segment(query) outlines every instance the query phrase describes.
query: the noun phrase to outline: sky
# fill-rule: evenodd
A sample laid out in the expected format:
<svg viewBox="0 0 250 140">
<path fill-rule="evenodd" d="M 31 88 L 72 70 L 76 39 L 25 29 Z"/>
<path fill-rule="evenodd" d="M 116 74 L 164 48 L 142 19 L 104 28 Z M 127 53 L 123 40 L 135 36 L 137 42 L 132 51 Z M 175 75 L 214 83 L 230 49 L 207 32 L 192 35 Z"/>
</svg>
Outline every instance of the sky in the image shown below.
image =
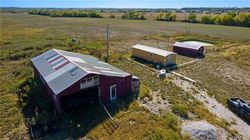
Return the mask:
<svg viewBox="0 0 250 140">
<path fill-rule="evenodd" d="M 0 7 L 21 7 L 32 8 L 30 7 L 39 8 L 173 8 L 194 7 L 250 7 L 250 0 L 0 0 Z"/>
</svg>

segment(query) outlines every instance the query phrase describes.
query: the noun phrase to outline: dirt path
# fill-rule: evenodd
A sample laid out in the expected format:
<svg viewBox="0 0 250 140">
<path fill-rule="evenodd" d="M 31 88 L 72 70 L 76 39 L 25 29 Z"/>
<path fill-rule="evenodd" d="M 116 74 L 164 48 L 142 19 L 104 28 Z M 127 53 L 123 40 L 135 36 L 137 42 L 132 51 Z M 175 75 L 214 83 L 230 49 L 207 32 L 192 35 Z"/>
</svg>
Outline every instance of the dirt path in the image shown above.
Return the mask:
<svg viewBox="0 0 250 140">
<path fill-rule="evenodd" d="M 184 90 L 184 91 L 194 93 L 196 93 L 192 95 L 198 100 L 204 103 L 205 107 L 212 113 L 214 114 L 219 118 L 227 120 L 231 125 L 232 128 L 239 132 L 240 135 L 242 135 L 243 140 L 249 140 L 250 138 L 250 126 L 245 122 L 233 113 L 223 105 L 216 100 L 216 99 L 209 96 L 206 90 L 202 90 L 193 84 L 187 81 L 183 80 L 179 78 L 175 78 L 173 81 L 176 85 Z"/>
</svg>

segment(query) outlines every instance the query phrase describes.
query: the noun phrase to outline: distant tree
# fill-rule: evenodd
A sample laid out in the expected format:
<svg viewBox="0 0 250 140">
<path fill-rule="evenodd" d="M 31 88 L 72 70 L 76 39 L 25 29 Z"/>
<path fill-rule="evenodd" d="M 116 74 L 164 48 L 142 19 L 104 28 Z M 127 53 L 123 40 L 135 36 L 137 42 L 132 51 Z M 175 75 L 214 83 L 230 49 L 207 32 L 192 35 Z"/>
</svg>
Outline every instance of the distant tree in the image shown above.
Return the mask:
<svg viewBox="0 0 250 140">
<path fill-rule="evenodd" d="M 210 19 L 213 24 L 216 24 L 216 19 L 217 21 L 218 16 L 212 16 Z"/>
<path fill-rule="evenodd" d="M 212 16 L 202 16 L 201 23 L 208 24 L 214 24 L 214 22 L 211 17 Z"/>
<path fill-rule="evenodd" d="M 232 15 L 227 14 L 223 16 L 222 23 L 224 25 L 234 25 L 235 24 L 234 19 Z"/>
<path fill-rule="evenodd" d="M 236 17 L 237 14 L 234 12 L 230 12 L 226 14 L 233 16 L 231 17 Z"/>
<path fill-rule="evenodd" d="M 145 18 L 143 13 L 142 12 L 138 12 L 132 11 L 127 13 L 126 13 L 122 15 L 122 19 L 126 19 L 137 20 L 144 20 Z"/>
<path fill-rule="evenodd" d="M 171 12 L 164 13 L 166 12 L 162 12 L 160 13 L 156 16 L 156 20 L 161 21 L 176 21 L 176 15 L 174 14 L 169 13 Z"/>
<path fill-rule="evenodd" d="M 177 16 L 174 14 L 173 13 L 170 17 L 170 21 L 176 21 Z"/>
<path fill-rule="evenodd" d="M 28 12 L 30 13 L 29 14 L 45 15 L 47 16 L 56 17 L 83 17 L 98 18 L 102 18 L 102 15 L 101 15 L 95 11 L 88 11 L 90 12 L 83 11 L 69 10 L 65 11 L 67 10 L 54 11 L 56 10 L 33 10 Z"/>
<path fill-rule="evenodd" d="M 250 27 L 250 14 L 242 13 L 241 13 L 235 17 L 235 23 L 237 26 L 241 26 Z"/>
<path fill-rule="evenodd" d="M 194 13 L 190 13 L 187 18 L 188 22 L 192 22 L 193 23 L 197 22 L 196 19 L 197 15 Z"/>
<path fill-rule="evenodd" d="M 109 17 L 110 18 L 115 18 L 115 15 L 114 14 L 110 14 Z"/>
</svg>

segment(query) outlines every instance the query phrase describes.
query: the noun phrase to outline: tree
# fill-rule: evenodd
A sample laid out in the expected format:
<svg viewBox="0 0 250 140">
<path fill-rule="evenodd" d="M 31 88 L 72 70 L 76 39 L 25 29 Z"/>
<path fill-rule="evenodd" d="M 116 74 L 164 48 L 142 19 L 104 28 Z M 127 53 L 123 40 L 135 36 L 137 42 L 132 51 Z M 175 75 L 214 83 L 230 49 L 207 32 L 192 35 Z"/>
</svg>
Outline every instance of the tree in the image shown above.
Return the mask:
<svg viewBox="0 0 250 140">
<path fill-rule="evenodd" d="M 174 14 L 169 13 L 171 12 L 166 13 L 162 12 L 158 14 L 156 18 L 156 20 L 161 21 L 176 21 L 176 15 Z"/>
<path fill-rule="evenodd" d="M 197 15 L 194 13 L 190 13 L 187 18 L 189 22 L 195 23 L 196 21 L 197 23 L 196 19 Z"/>
<path fill-rule="evenodd" d="M 109 17 L 110 18 L 115 18 L 115 15 L 114 14 L 110 14 Z"/>
<path fill-rule="evenodd" d="M 225 25 L 234 25 L 235 24 L 233 16 L 232 16 L 228 14 L 226 15 L 224 15 L 222 21 L 223 19 L 222 24 Z"/>
<path fill-rule="evenodd" d="M 131 11 L 133 12 L 124 13 L 126 14 L 122 15 L 122 19 L 129 19 L 134 20 L 132 19 L 139 20 L 144 20 L 145 18 L 143 13 L 138 13 L 140 12 Z"/>
<path fill-rule="evenodd" d="M 250 14 L 242 13 L 239 14 L 239 15 L 235 17 L 235 23 L 237 26 L 241 26 L 250 27 Z"/>
<path fill-rule="evenodd" d="M 211 16 L 202 16 L 201 22 L 205 24 L 214 24 L 213 19 L 212 21 Z"/>
<path fill-rule="evenodd" d="M 174 14 L 170 16 L 170 21 L 176 21 L 177 16 Z"/>
</svg>

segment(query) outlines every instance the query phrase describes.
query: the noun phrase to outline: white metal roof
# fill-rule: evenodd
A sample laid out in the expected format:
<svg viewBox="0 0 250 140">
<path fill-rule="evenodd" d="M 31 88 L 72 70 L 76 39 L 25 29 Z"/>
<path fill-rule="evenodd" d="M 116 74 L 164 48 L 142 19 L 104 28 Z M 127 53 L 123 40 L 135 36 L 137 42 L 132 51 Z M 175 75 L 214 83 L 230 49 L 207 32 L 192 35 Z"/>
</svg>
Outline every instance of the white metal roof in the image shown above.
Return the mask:
<svg viewBox="0 0 250 140">
<path fill-rule="evenodd" d="M 107 63 L 100 61 L 96 58 L 88 55 L 86 55 L 75 53 L 54 49 L 53 49 L 31 59 L 32 62 L 41 75 L 45 80 L 45 81 L 50 87 L 55 94 L 58 94 L 68 87 L 75 83 L 88 74 L 92 73 L 95 74 L 110 76 L 121 77 L 125 77 L 129 75 L 131 75 Z"/>
<path fill-rule="evenodd" d="M 212 46 L 214 45 L 209 43 L 197 41 L 184 41 L 184 43 L 194 45 L 198 45 L 206 47 L 207 46 Z"/>
<path fill-rule="evenodd" d="M 167 56 L 171 54 L 177 54 L 173 52 L 172 52 L 157 48 L 144 45 L 137 44 L 137 45 L 132 46 L 132 48 L 134 48 L 148 52 L 162 56 L 166 57 Z"/>
<path fill-rule="evenodd" d="M 175 46 L 183 48 L 187 48 L 191 49 L 198 50 L 202 47 L 202 45 L 197 43 L 189 43 L 181 42 L 177 42 L 172 46 Z"/>
</svg>

